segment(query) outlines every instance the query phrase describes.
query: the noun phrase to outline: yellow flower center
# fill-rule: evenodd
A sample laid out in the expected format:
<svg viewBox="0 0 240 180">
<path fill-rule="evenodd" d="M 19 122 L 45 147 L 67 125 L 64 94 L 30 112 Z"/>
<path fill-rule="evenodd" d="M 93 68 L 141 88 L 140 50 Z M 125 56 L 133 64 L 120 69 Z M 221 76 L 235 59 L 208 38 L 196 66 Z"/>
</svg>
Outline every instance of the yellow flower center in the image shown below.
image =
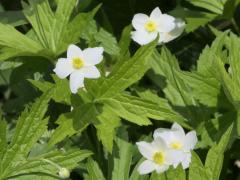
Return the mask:
<svg viewBox="0 0 240 180">
<path fill-rule="evenodd" d="M 172 149 L 176 149 L 177 150 L 182 149 L 182 144 L 179 142 L 174 142 L 170 144 L 170 146 Z"/>
<path fill-rule="evenodd" d="M 164 164 L 165 160 L 165 157 L 163 152 L 158 152 L 154 153 L 153 157 L 153 161 L 157 164 L 161 165 Z"/>
<path fill-rule="evenodd" d="M 148 32 L 152 32 L 156 30 L 157 28 L 157 24 L 156 23 L 152 21 L 149 21 L 145 24 L 145 28 Z"/>
<path fill-rule="evenodd" d="M 75 69 L 79 69 L 84 66 L 84 62 L 81 58 L 77 57 L 75 58 L 73 58 L 72 61 L 73 66 Z"/>
</svg>

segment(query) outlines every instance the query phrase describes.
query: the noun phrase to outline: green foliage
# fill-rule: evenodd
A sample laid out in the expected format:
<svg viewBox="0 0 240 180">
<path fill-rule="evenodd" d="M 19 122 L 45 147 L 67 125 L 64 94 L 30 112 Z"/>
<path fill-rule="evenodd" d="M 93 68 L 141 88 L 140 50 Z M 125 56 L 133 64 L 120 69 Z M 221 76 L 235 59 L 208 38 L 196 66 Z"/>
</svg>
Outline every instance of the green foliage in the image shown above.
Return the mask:
<svg viewBox="0 0 240 180">
<path fill-rule="evenodd" d="M 0 22 L 4 24 L 11 24 L 13 26 L 18 26 L 23 25 L 27 23 L 25 18 L 22 12 L 20 11 L 9 11 L 5 12 L 0 12 Z"/>
<path fill-rule="evenodd" d="M 121 92 L 134 83 L 140 79 L 149 68 L 148 64 L 149 58 L 150 58 L 157 43 L 157 39 L 151 43 L 138 49 L 138 50 L 134 55 L 134 56 L 129 59 L 124 60 L 126 61 L 121 61 L 114 66 L 109 76 L 104 79 L 100 79 L 95 85 L 99 88 L 93 88 L 89 89 L 90 93 L 92 93 L 97 99 L 104 98 L 108 98 L 113 96 L 120 92 Z"/>
<path fill-rule="evenodd" d="M 62 140 L 67 136 L 70 136 L 76 133 L 77 132 L 79 133 L 83 131 L 89 124 L 95 120 L 96 120 L 97 111 L 95 105 L 91 103 L 86 103 L 88 104 L 83 104 L 83 105 L 79 107 L 74 109 L 72 112 L 65 116 L 66 119 L 64 120 L 60 119 L 56 122 L 60 124 L 59 125 L 54 132 L 54 133 L 50 142 L 54 144 Z"/>
<path fill-rule="evenodd" d="M 154 173 L 152 174 L 150 179 L 153 180 L 169 180 L 167 179 L 176 180 L 185 180 L 186 178 L 186 176 L 184 170 L 179 166 L 175 169 L 172 168 L 167 171 L 167 173 L 160 174 Z"/>
<path fill-rule="evenodd" d="M 1 53 L 0 60 L 4 60 L 14 56 L 21 55 L 41 54 L 41 56 L 45 56 L 44 57 L 48 55 L 48 52 L 44 52 L 40 44 L 39 44 L 33 40 L 17 31 L 14 27 L 0 23 L 0 27 L 1 31 L 0 36 Z M 10 36 L 9 37 L 9 32 L 12 35 Z"/>
<path fill-rule="evenodd" d="M 114 138 L 116 133 L 115 132 L 116 128 L 118 128 L 121 124 L 121 119 L 114 113 L 105 106 L 103 107 L 104 109 L 102 112 L 102 113 L 97 116 L 98 121 L 94 123 L 95 128 L 96 126 L 98 139 L 101 140 L 104 147 L 110 152 L 112 151 L 113 143 Z"/>
<path fill-rule="evenodd" d="M 88 174 L 83 177 L 87 180 L 97 179 L 101 180 L 105 180 L 105 178 L 101 170 L 96 162 L 97 161 L 92 160 L 94 159 L 89 158 L 87 164 L 86 163 Z"/>
<path fill-rule="evenodd" d="M 121 117 L 135 123 L 139 125 L 147 125 L 152 123 L 147 119 L 150 118 L 158 120 L 165 120 L 172 121 L 172 118 L 173 119 L 181 124 L 184 124 L 185 119 L 172 110 L 168 103 L 165 99 L 162 99 L 162 102 L 156 103 L 137 97 L 129 95 L 124 93 L 117 96 L 113 98 L 111 98 L 104 100 L 104 99 L 100 101 L 110 108 L 117 114 Z"/>
<path fill-rule="evenodd" d="M 188 1 L 192 4 L 196 6 L 204 8 L 214 13 L 218 14 L 222 14 L 224 7 L 225 2 L 226 4 L 226 0 L 214 0 L 210 2 L 205 0 L 190 0 L 192 1 Z"/>
<path fill-rule="evenodd" d="M 116 142 L 116 148 L 114 151 L 113 156 L 113 161 L 114 167 L 112 173 L 112 179 L 121 180 L 123 179 L 126 180 L 128 179 L 130 170 L 131 162 L 133 154 L 133 148 L 131 144 L 127 142 L 128 140 L 128 136 L 124 130 L 123 129 L 120 133 L 120 136 L 122 137 L 117 138 L 115 142 Z"/>
<path fill-rule="evenodd" d="M 178 110 L 192 125 L 196 125 L 199 117 L 200 119 L 199 113 L 200 115 L 204 111 L 194 97 L 190 88 L 182 79 L 182 78 L 177 74 L 182 72 L 181 71 L 177 61 L 175 57 L 165 48 L 163 48 L 161 54 L 155 51 L 151 65 L 152 69 L 153 69 L 153 73 L 150 77 L 158 86 L 162 88 L 165 94 L 167 99 L 169 100 L 176 110 Z M 167 84 L 165 84 L 163 80 L 165 80 Z M 185 107 L 186 108 L 181 108 L 181 107 Z M 201 119 L 203 118 L 202 116 Z"/>
<path fill-rule="evenodd" d="M 69 44 L 78 42 L 79 39 L 84 31 L 87 31 L 87 24 L 93 17 L 97 10 L 96 9 L 89 13 L 81 13 L 77 15 L 71 21 L 70 19 L 73 10 L 77 0 L 64 1 L 60 1 L 57 8 L 56 12 L 53 12 L 48 1 L 49 0 L 41 0 L 35 1 L 29 0 L 29 4 L 23 2 L 24 11 L 23 11 L 26 18 L 29 21 L 33 28 L 33 31 L 31 31 L 31 38 L 30 36 L 30 32 L 26 35 L 24 35 L 11 26 L 0 23 L 0 27 L 1 31 L 0 36 L 1 53 L 0 60 L 5 60 L 12 57 L 21 56 L 41 56 L 48 59 L 53 60 L 59 55 L 67 48 Z M 11 36 L 7 36 L 10 32 Z"/>
<path fill-rule="evenodd" d="M 40 97 L 32 106 L 29 111 L 27 107 L 18 119 L 14 134 L 9 144 L 6 143 L 6 124 L 1 120 L 1 142 L 0 140 L 2 146 L 0 156 L 1 160 L 0 165 L 0 171 L 1 173 L 0 178 L 3 179 L 13 177 L 13 178 L 17 177 L 26 176 L 33 174 L 37 172 L 48 174 L 48 176 L 55 175 L 59 170 L 48 161 L 53 162 L 60 166 L 65 167 L 71 169 L 76 167 L 78 162 L 92 154 L 88 151 L 76 150 L 71 150 L 67 152 L 62 152 L 58 150 L 54 150 L 51 152 L 44 153 L 35 157 L 33 156 L 29 156 L 29 152 L 31 152 L 32 148 L 47 130 L 48 118 L 44 118 L 48 105 L 53 90 L 49 90 Z"/>
<path fill-rule="evenodd" d="M 233 124 L 231 124 L 221 138 L 221 139 L 218 144 L 216 144 L 208 151 L 207 156 L 205 161 L 205 165 L 204 167 L 202 163 L 198 156 L 194 153 L 193 154 L 193 160 L 191 166 L 190 164 L 189 178 L 190 180 L 197 179 L 205 179 L 218 180 L 220 177 L 221 170 L 223 165 L 224 156 L 224 152 L 228 149 L 227 148 L 230 139 L 233 132 Z"/>
<path fill-rule="evenodd" d="M 139 125 L 146 125 L 151 124 L 148 118 L 152 118 L 158 120 L 166 120 L 170 121 L 174 120 L 186 126 L 185 119 L 175 112 L 168 104 L 168 102 L 162 99 L 162 103 L 153 102 L 125 94 L 115 95 L 122 91 L 127 87 L 140 78 L 149 66 L 145 62 L 149 56 L 154 45 L 153 44 L 140 48 L 133 57 L 125 63 L 128 69 L 129 75 L 120 70 L 125 68 L 116 64 L 111 74 L 105 79 L 99 79 L 96 83 L 92 83 L 90 87 L 88 87 L 89 93 L 95 96 L 93 103 L 89 103 L 88 101 L 83 99 L 82 92 L 79 92 L 82 101 L 86 103 L 78 107 L 74 108 L 73 112 L 69 113 L 60 117 L 57 123 L 60 126 L 54 131 L 53 137 L 50 141 L 51 144 L 57 143 L 67 136 L 71 136 L 76 133 L 79 133 L 91 123 L 95 125 L 98 131 L 98 137 L 103 143 L 110 153 L 111 151 L 114 132 L 115 127 L 119 126 L 119 120 L 118 116 Z M 69 100 L 64 97 L 70 97 L 68 96 L 69 91 L 63 91 L 67 88 L 67 84 L 65 80 L 61 81 L 55 79 L 56 83 L 55 85 L 47 82 L 41 83 L 43 82 L 30 81 L 43 92 L 52 87 L 56 89 L 53 98 L 56 102 L 65 102 L 69 105 Z M 95 109 L 97 104 L 101 103 L 103 107 Z M 116 79 L 120 81 L 124 81 L 124 83 L 119 83 L 116 87 Z M 143 68 L 142 73 L 136 68 L 138 67 Z M 111 117 L 111 124 L 107 123 L 109 117 Z M 109 136 L 106 137 L 106 133 L 110 133 Z M 134 60 L 138 57 L 143 59 Z M 136 63 L 133 67 L 132 63 Z M 124 77 L 128 77 L 126 81 Z M 134 76 L 131 75 L 133 72 Z M 112 89 L 108 87 L 112 87 Z"/>
<path fill-rule="evenodd" d="M 70 179 L 131 180 L 166 180 L 235 179 L 235 170 L 230 163 L 238 159 L 240 124 L 240 63 L 240 46 L 239 7 L 239 0 L 182 0 L 172 1 L 144 0 L 140 1 L 130 0 L 54 0 L 24 0 L 21 5 L 14 0 L 0 2 L 0 180 L 5 179 L 27 180 L 33 179 L 59 179 L 59 168 L 66 168 L 72 172 Z M 135 143 L 144 140 L 150 142 L 153 131 L 158 128 L 168 127 L 176 122 L 187 130 L 196 130 L 199 141 L 193 152 L 189 169 L 183 170 L 180 164 L 175 170 L 172 166 L 165 172 L 160 174 L 139 175 L 138 167 L 145 159 L 139 152 Z M 101 73 L 101 78 L 92 80 L 84 79 L 84 87 L 75 94 L 71 94 L 68 78 L 61 79 L 52 73 L 57 58 L 65 57 L 69 44 L 75 44 L 82 49 L 99 46 L 104 48 L 104 59 L 97 67 Z M 149 44 L 140 47 L 130 38 L 133 28 L 130 24 L 134 13 L 149 13 L 157 6 L 161 7 L 162 12 L 184 19 L 186 25 L 184 34 L 174 41 L 159 45 L 157 44 L 159 37 Z M 39 96 L 34 103 L 29 103 Z"/>
<path fill-rule="evenodd" d="M 53 78 L 55 82 L 55 84 L 48 82 L 43 82 L 31 80 L 29 80 L 33 85 L 43 92 L 45 92 L 50 89 L 53 88 L 54 88 L 54 90 L 52 96 L 52 97 L 56 102 L 70 104 L 71 99 L 70 98 L 71 93 L 68 87 L 69 85 L 67 80 L 61 80 L 59 79 L 55 76 L 53 76 Z"/>
<path fill-rule="evenodd" d="M 192 155 L 192 161 L 189 171 L 189 179 L 191 180 L 195 179 L 197 180 L 204 179 L 208 179 L 210 177 L 210 173 L 209 172 L 205 170 L 205 168 L 197 154 L 193 152 Z"/>
<path fill-rule="evenodd" d="M 221 171 L 224 158 L 224 153 L 226 150 L 231 137 L 233 127 L 233 123 L 227 130 L 222 137 L 219 143 L 211 148 L 208 153 L 206 159 L 205 164 L 205 168 L 212 173 L 211 174 L 212 179 L 219 179 Z"/>
<path fill-rule="evenodd" d="M 205 12 L 204 11 L 192 10 L 185 7 L 179 6 L 170 13 L 174 16 L 180 17 L 185 19 L 187 23 L 186 28 L 186 32 L 189 33 L 194 31 L 200 27 L 202 27 L 206 25 L 208 23 L 215 19 L 218 15 L 216 14 Z"/>
<path fill-rule="evenodd" d="M 230 19 L 234 16 L 234 11 L 237 7 L 240 1 L 238 0 L 210 0 L 212 1 L 204 0 L 188 0 L 186 1 L 190 3 L 196 7 L 198 8 L 194 8 L 179 4 L 171 13 L 172 15 L 180 17 L 185 19 L 187 23 L 186 28 L 186 32 L 191 32 L 202 26 L 204 26 L 208 23 L 219 17 Z"/>
</svg>

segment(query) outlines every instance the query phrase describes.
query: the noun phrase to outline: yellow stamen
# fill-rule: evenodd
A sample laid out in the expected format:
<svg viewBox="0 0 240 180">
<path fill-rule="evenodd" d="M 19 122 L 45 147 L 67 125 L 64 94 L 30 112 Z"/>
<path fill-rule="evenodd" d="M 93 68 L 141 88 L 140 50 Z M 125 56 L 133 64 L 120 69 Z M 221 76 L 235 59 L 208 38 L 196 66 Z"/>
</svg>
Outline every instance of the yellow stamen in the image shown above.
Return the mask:
<svg viewBox="0 0 240 180">
<path fill-rule="evenodd" d="M 161 165 L 164 164 L 165 160 L 165 157 L 163 152 L 158 152 L 154 153 L 153 157 L 153 161 L 157 164 Z"/>
<path fill-rule="evenodd" d="M 149 32 L 152 32 L 156 30 L 157 28 L 157 24 L 156 23 L 152 21 L 148 21 L 145 25 L 145 27 L 144 25 L 145 29 Z"/>
<path fill-rule="evenodd" d="M 84 66 L 84 62 L 81 58 L 77 57 L 75 58 L 73 58 L 72 61 L 73 66 L 75 69 L 79 69 Z"/>
<path fill-rule="evenodd" d="M 170 144 L 170 147 L 177 150 L 182 149 L 182 144 L 179 142 L 174 142 Z"/>
</svg>

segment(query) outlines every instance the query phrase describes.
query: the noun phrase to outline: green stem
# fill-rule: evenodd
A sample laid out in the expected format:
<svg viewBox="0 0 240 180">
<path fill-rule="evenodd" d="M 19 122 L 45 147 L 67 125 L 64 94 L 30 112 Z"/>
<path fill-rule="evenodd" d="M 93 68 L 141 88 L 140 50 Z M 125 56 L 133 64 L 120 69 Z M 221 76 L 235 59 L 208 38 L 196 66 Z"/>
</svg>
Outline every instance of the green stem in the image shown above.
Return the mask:
<svg viewBox="0 0 240 180">
<path fill-rule="evenodd" d="M 168 178 L 166 172 L 164 172 L 165 179 L 168 180 Z"/>
</svg>

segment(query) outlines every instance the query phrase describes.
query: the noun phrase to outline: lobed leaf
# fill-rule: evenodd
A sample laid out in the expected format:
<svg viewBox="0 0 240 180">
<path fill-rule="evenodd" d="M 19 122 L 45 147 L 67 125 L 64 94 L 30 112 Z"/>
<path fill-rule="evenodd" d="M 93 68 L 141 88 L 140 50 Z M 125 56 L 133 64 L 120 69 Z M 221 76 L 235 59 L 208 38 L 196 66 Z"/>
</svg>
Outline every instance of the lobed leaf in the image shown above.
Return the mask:
<svg viewBox="0 0 240 180">
<path fill-rule="evenodd" d="M 149 68 L 148 63 L 151 59 L 151 56 L 156 45 L 157 41 L 158 40 L 156 40 L 148 45 L 147 45 L 140 48 L 139 49 L 132 58 L 123 62 L 123 61 L 120 62 L 115 65 L 110 75 L 104 79 L 101 79 L 96 83 L 97 89 L 95 88 L 88 89 L 97 99 L 104 98 L 112 97 L 116 95 L 117 93 L 121 92 L 134 83 L 140 79 Z"/>
</svg>

